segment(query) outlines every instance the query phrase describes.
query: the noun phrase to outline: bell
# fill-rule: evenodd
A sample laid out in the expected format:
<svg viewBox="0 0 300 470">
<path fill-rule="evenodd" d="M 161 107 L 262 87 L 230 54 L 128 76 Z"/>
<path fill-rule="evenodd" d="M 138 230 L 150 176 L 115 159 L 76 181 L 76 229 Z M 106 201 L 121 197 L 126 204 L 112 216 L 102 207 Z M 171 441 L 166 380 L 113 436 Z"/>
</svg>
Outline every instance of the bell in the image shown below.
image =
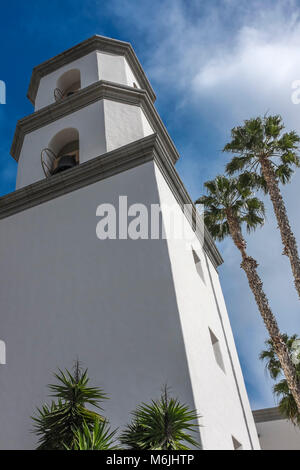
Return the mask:
<svg viewBox="0 0 300 470">
<path fill-rule="evenodd" d="M 75 155 L 64 155 L 58 159 L 58 162 L 55 168 L 52 173 L 53 175 L 72 168 L 75 166 L 76 166 L 76 162 Z"/>
</svg>

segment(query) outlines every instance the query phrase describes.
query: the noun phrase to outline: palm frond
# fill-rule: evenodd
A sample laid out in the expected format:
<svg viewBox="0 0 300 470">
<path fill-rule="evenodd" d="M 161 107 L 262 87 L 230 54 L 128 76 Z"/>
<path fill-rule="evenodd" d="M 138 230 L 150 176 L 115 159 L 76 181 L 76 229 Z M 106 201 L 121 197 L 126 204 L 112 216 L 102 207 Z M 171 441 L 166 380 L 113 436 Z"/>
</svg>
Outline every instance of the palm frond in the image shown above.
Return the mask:
<svg viewBox="0 0 300 470">
<path fill-rule="evenodd" d="M 233 158 L 226 166 L 226 171 L 228 175 L 239 174 L 243 172 L 257 174 L 258 178 L 256 184 L 256 188 L 261 189 L 266 192 L 267 187 L 261 172 L 261 167 L 262 159 L 267 159 L 271 164 L 276 175 L 281 183 L 285 184 L 289 182 L 295 167 L 300 167 L 300 160 L 298 155 L 300 138 L 298 134 L 294 131 L 283 133 L 284 125 L 280 115 L 266 116 L 245 120 L 242 126 L 238 126 L 232 129 L 231 134 L 231 141 L 225 145 L 223 151 L 234 154 Z M 251 185 L 252 181 L 247 181 Z"/>
<path fill-rule="evenodd" d="M 195 203 L 204 205 L 204 222 L 214 239 L 220 241 L 230 234 L 228 222 L 228 216 L 229 212 L 234 216 L 237 224 L 240 228 L 244 223 L 248 232 L 254 230 L 259 226 L 263 225 L 264 221 L 264 204 L 253 193 L 249 183 L 250 178 L 253 186 L 258 183 L 258 178 L 250 173 L 245 173 L 236 178 L 227 178 L 221 174 L 214 179 L 205 183 L 207 194 L 197 199 Z"/>
<path fill-rule="evenodd" d="M 282 378 L 273 386 L 273 392 L 278 401 L 278 407 L 281 414 L 295 425 L 300 425 L 300 415 L 294 398 L 289 389 L 286 379 Z M 261 352 L 259 358 L 265 362 L 266 368 L 269 373 L 271 378 L 276 381 L 281 377 L 283 377 L 283 371 L 275 350 L 272 340 L 268 339 L 265 343 L 266 349 Z M 281 337 L 287 346 L 288 351 L 291 353 L 292 345 L 298 337 L 297 335 L 288 336 L 287 334 L 282 334 Z M 300 364 L 296 368 L 296 372 L 300 380 Z"/>
</svg>

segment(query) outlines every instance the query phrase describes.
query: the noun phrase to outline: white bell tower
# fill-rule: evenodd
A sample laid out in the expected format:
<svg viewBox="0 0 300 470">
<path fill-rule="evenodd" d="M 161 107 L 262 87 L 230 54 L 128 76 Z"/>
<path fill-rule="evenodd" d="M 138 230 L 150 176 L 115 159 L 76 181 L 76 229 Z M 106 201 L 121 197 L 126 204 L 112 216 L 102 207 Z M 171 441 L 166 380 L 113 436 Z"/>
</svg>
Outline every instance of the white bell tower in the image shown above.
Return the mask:
<svg viewBox="0 0 300 470">
<path fill-rule="evenodd" d="M 12 155 L 19 162 L 17 184 L 17 190 L 44 178 L 43 169 L 52 174 L 60 171 L 66 165 L 70 168 L 147 136 L 153 133 L 153 103 L 155 95 L 132 49 L 129 44 L 96 36 L 38 66 L 33 71 L 28 93 L 28 97 L 36 109 L 34 114 L 23 119 L 18 124 L 12 148 Z M 60 158 L 69 154 L 75 158 Z M 154 120 L 160 119 L 155 115 Z"/>
<path fill-rule="evenodd" d="M 34 448 L 36 440 L 30 429 L 32 425 L 30 417 L 36 407 L 48 400 L 46 387 L 57 367 L 70 368 L 76 356 L 87 367 L 94 383 L 103 387 L 111 399 L 103 405 L 113 427 L 121 427 L 129 421 L 131 412 L 138 403 L 157 397 L 166 382 L 180 399 L 196 409 L 202 417 L 199 439 L 204 449 L 259 449 L 259 444 L 217 272 L 222 259 L 209 234 L 194 228 L 190 216 L 184 217 L 185 233 L 189 233 L 189 244 L 183 239 L 156 237 L 132 239 L 127 237 L 101 240 L 96 235 L 99 205 L 108 204 L 118 210 L 120 197 L 125 197 L 128 208 L 141 203 L 151 212 L 152 205 L 175 207 L 175 217 L 181 218 L 184 205 L 192 203 L 174 167 L 179 155 L 154 106 L 155 94 L 130 44 L 99 36 L 94 36 L 34 68 L 27 96 L 34 106 L 34 113 L 18 121 L 11 151 L 18 164 L 16 191 L 0 198 L 0 242 L 2 273 L 0 285 L 1 337 L 6 343 L 6 365 L 0 366 L 0 425 L 6 430 L 0 434 L 0 449 Z M 162 211 L 162 221 L 166 226 L 166 213 Z"/>
</svg>

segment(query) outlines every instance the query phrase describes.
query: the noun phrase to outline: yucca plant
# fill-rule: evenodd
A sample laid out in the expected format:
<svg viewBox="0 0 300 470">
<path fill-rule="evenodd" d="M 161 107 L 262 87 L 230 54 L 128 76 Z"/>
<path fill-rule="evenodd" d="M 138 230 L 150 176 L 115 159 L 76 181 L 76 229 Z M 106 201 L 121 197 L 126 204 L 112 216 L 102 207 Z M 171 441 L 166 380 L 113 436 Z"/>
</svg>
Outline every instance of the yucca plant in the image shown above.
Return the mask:
<svg viewBox="0 0 300 470">
<path fill-rule="evenodd" d="M 116 450 L 119 448 L 115 444 L 115 435 L 118 430 L 111 431 L 109 424 L 106 420 L 102 421 L 97 418 L 94 423 L 93 427 L 84 422 L 82 428 L 74 430 L 74 439 L 73 450 Z M 66 446 L 67 451 L 71 449 Z"/>
<path fill-rule="evenodd" d="M 282 119 L 279 115 L 261 117 L 245 120 L 243 125 L 233 128 L 231 132 L 231 141 L 225 145 L 223 151 L 235 154 L 234 158 L 226 165 L 227 174 L 232 175 L 240 172 L 244 172 L 244 186 L 253 185 L 264 190 L 270 197 L 279 228 L 284 249 L 283 254 L 288 256 L 294 278 L 294 284 L 300 299 L 300 260 L 296 240 L 291 227 L 282 195 L 278 183 L 285 184 L 289 182 L 295 168 L 300 167 L 300 160 L 298 155 L 300 138 L 296 131 L 284 132 L 284 125 Z"/>
<path fill-rule="evenodd" d="M 66 445 L 69 449 L 73 449 L 76 441 L 75 436 L 75 432 L 82 429 L 86 426 L 93 428 L 96 419 L 104 422 L 104 418 L 99 414 L 86 408 L 86 405 L 91 405 L 101 410 L 100 403 L 107 397 L 103 390 L 97 387 L 88 387 L 89 379 L 87 373 L 87 369 L 83 372 L 76 361 L 73 373 L 66 370 L 64 374 L 60 369 L 58 374 L 54 374 L 59 384 L 51 384 L 48 386 L 51 392 L 50 396 L 58 398 L 49 405 L 45 403 L 41 408 L 37 408 L 36 416 L 31 417 L 35 422 L 33 431 L 39 436 L 39 441 L 38 450 L 64 450 Z"/>
<path fill-rule="evenodd" d="M 192 437 L 192 433 L 197 433 L 199 426 L 196 422 L 199 417 L 195 410 L 190 410 L 188 406 L 182 404 L 175 398 L 170 397 L 167 388 L 165 388 L 159 400 L 152 400 L 150 404 L 142 403 L 132 412 L 133 418 L 132 422 L 125 428 L 120 437 L 120 442 L 131 449 L 140 450 L 189 450 L 188 444 L 194 447 L 199 447 L 199 443 Z"/>
<path fill-rule="evenodd" d="M 262 351 L 259 357 L 261 360 L 265 361 L 267 371 L 272 379 L 276 382 L 273 388 L 274 395 L 278 400 L 278 407 L 281 414 L 295 425 L 300 426 L 300 415 L 294 398 L 289 388 L 286 380 L 283 376 L 283 371 L 272 341 L 269 338 L 265 343 L 266 349 Z M 288 336 L 287 334 L 282 334 L 282 338 L 285 343 L 290 354 L 292 357 L 293 351 L 293 346 L 298 339 L 299 339 L 297 335 Z M 296 366 L 297 376 L 300 381 L 300 362 Z"/>
</svg>

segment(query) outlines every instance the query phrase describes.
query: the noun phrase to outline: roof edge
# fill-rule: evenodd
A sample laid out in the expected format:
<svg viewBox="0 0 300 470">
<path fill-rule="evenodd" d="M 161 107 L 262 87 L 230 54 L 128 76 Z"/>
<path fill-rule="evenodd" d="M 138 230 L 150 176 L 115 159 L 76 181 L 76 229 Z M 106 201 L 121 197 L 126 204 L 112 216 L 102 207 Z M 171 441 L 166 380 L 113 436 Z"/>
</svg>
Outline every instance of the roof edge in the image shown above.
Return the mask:
<svg viewBox="0 0 300 470">
<path fill-rule="evenodd" d="M 154 161 L 158 166 L 182 210 L 185 204 L 189 204 L 196 210 L 176 170 L 172 161 L 167 152 L 160 136 L 155 133 L 114 150 L 101 155 L 79 165 L 67 171 L 39 181 L 19 189 L 7 195 L 0 197 L 0 220 L 63 195 L 96 182 L 150 161 Z M 205 227 L 204 238 L 204 248 L 215 268 L 222 264 L 223 260 L 210 234 Z M 203 236 L 196 225 L 196 235 L 202 242 Z M 188 216 L 187 218 L 193 229 L 192 220 Z"/>
<path fill-rule="evenodd" d="M 282 420 L 286 419 L 280 412 L 278 407 L 271 407 L 273 408 L 268 408 L 255 410 L 252 412 L 256 423 L 266 422 L 278 420 Z"/>
<path fill-rule="evenodd" d="M 32 73 L 27 93 L 27 97 L 31 102 L 34 105 L 39 83 L 42 77 L 75 60 L 93 51 L 98 50 L 104 52 L 116 53 L 125 56 L 129 64 L 133 69 L 142 88 L 146 89 L 152 101 L 154 102 L 156 98 L 154 91 L 137 57 L 131 44 L 127 42 L 106 37 L 98 35 L 95 35 L 83 41 L 34 67 Z"/>
<path fill-rule="evenodd" d="M 25 134 L 44 126 L 71 113 L 96 101 L 103 99 L 109 99 L 133 105 L 141 106 L 144 112 L 155 132 L 159 132 L 164 140 L 165 144 L 169 151 L 174 163 L 178 160 L 179 156 L 178 152 L 155 108 L 146 90 L 142 89 L 138 89 L 123 85 L 119 85 L 112 82 L 102 80 L 92 84 L 66 99 L 59 102 L 53 103 L 23 118 L 18 121 L 16 127 L 10 152 L 13 158 L 18 161 Z"/>
</svg>

